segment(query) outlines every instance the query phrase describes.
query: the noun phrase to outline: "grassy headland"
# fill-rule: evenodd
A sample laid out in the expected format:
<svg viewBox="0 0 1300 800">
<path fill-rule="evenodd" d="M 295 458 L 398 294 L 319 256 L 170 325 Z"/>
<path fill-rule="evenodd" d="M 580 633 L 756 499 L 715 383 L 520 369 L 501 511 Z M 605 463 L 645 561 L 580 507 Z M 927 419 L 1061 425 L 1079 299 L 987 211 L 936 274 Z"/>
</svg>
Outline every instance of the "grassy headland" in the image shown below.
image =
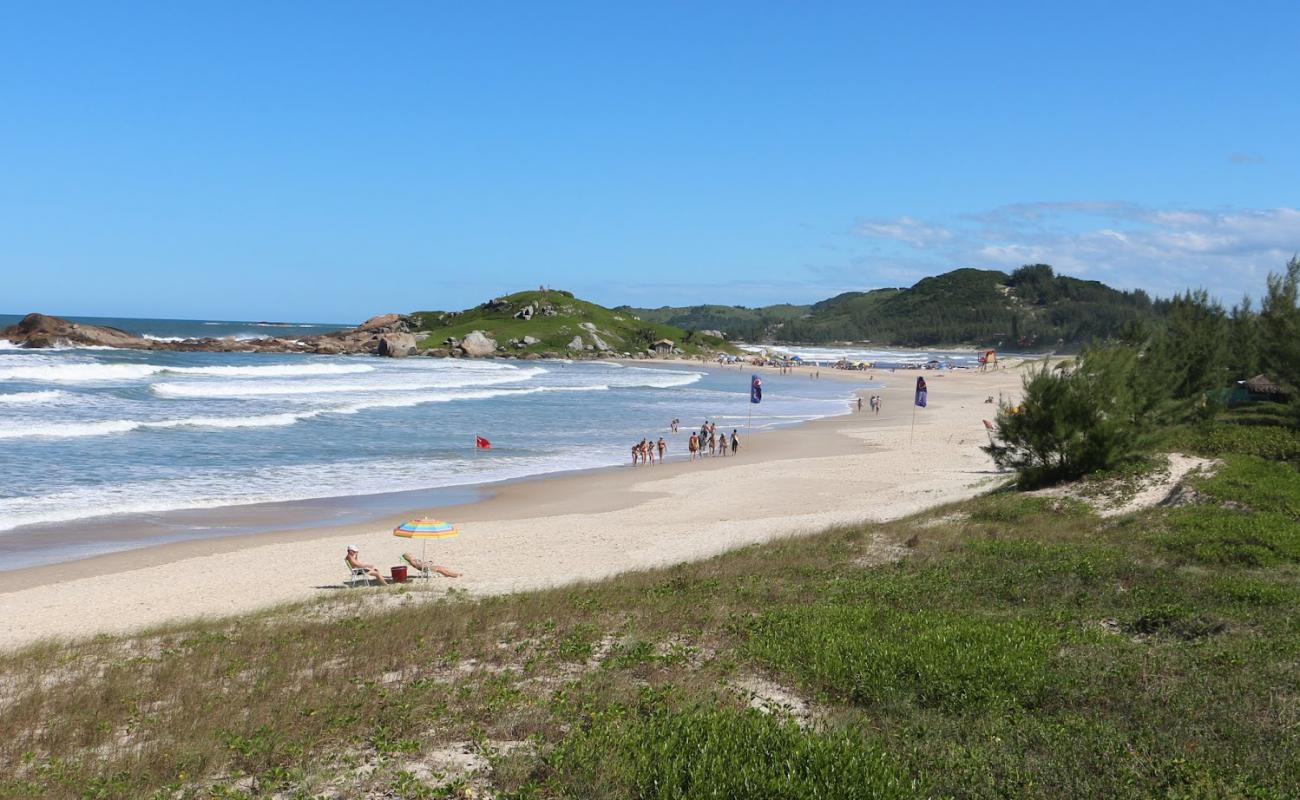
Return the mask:
<svg viewBox="0 0 1300 800">
<path fill-rule="evenodd" d="M 1250 411 L 1171 431 L 1181 448 L 1221 458 L 1214 474 L 1190 478 L 1184 504 L 1104 519 L 1079 500 L 1003 491 L 889 524 L 846 528 L 737 551 L 706 561 L 562 589 L 470 601 L 451 594 L 435 603 L 402 604 L 402 590 L 378 590 L 222 622 L 182 625 L 134 636 L 30 649 L 0 658 L 1 798 L 54 797 L 655 797 L 1290 797 L 1300 756 L 1300 622 L 1300 483 L 1294 432 Z M 1131 470 L 1106 480 L 1123 483 L 1141 477 Z"/>
<path fill-rule="evenodd" d="M 675 326 L 641 320 L 633 313 L 616 311 L 573 297 L 571 293 L 559 290 L 535 290 L 514 293 L 460 312 L 423 311 L 412 314 L 422 349 L 440 348 L 448 337 L 460 339 L 475 330 L 481 330 L 503 346 L 513 339 L 523 344 L 526 336 L 534 340 L 522 346 L 508 346 L 509 351 L 518 354 L 526 353 L 568 355 L 575 336 L 593 350 L 620 353 L 643 353 L 659 340 L 668 339 L 686 355 L 714 352 L 736 352 L 724 339 L 686 331 Z M 534 310 L 527 319 L 517 316 L 527 308 Z"/>
<path fill-rule="evenodd" d="M 911 346 L 959 345 L 1035 349 L 1077 345 L 1119 335 L 1128 324 L 1155 322 L 1164 312 L 1166 304 L 1152 301 L 1143 291 L 1122 292 L 1100 283 L 1056 274 L 1048 265 L 1029 265 L 1008 273 L 996 270 L 959 269 L 924 279 L 909 288 L 884 288 L 863 292 L 847 292 L 807 306 L 780 305 L 756 308 L 709 306 L 627 310 L 648 319 L 679 326 L 718 330 L 735 339 L 814 343 L 869 340 L 878 345 Z"/>
</svg>

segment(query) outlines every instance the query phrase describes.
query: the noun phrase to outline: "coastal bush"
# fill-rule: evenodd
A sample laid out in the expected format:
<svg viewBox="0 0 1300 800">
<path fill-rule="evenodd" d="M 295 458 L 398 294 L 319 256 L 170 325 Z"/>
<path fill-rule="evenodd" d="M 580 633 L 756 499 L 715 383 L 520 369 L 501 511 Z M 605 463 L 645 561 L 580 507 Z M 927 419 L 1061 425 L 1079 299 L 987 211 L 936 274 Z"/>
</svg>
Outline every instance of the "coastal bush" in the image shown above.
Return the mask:
<svg viewBox="0 0 1300 800">
<path fill-rule="evenodd" d="M 794 674 L 805 684 L 828 695 L 859 704 L 912 704 L 958 714 L 993 708 L 1033 706 L 1051 683 L 1049 655 L 1058 638 L 1054 632 L 1031 623 L 987 618 L 982 615 L 933 610 L 904 612 L 868 602 L 853 606 L 822 603 L 763 614 L 751 626 L 748 650 L 770 668 Z"/>
<path fill-rule="evenodd" d="M 1022 489 L 1078 478 L 1098 471 L 1115 469 L 1142 456 L 1153 441 L 1149 426 L 1157 410 L 1158 398 L 1144 389 L 1139 354 L 1129 347 L 1086 349 L 1074 364 L 1043 365 L 1026 373 L 1020 405 L 1005 404 L 998 410 L 996 431 L 990 444 L 983 447 L 999 467 L 1015 470 Z"/>
<path fill-rule="evenodd" d="M 562 741 L 545 760 L 546 777 L 538 782 L 555 795 L 567 797 L 684 800 L 691 798 L 782 798 L 814 800 L 911 798 L 925 794 L 915 780 L 881 747 L 847 731 L 821 733 L 802 729 L 791 721 L 749 710 L 701 706 L 678 710 L 659 707 L 641 711 L 617 707 L 602 711 Z M 513 796 L 535 796 L 525 789 Z"/>
</svg>

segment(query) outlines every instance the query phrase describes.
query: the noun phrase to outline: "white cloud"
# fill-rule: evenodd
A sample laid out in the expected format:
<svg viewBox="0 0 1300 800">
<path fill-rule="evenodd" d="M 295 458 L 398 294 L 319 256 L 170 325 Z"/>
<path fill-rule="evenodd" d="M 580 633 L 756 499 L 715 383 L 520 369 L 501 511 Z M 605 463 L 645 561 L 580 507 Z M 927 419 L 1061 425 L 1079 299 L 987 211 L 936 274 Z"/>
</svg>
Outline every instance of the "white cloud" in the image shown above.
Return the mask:
<svg viewBox="0 0 1300 800">
<path fill-rule="evenodd" d="M 948 220 L 924 220 L 909 216 L 863 221 L 857 228 L 858 234 L 876 245 L 877 253 L 865 261 L 879 264 L 908 262 L 919 275 L 964 266 L 1010 269 L 1028 263 L 1049 263 L 1062 272 L 1097 279 L 1122 288 L 1142 288 L 1164 296 L 1187 288 L 1204 287 L 1228 303 L 1236 302 L 1242 294 L 1261 294 L 1266 273 L 1279 270 L 1300 248 L 1300 210 L 1292 208 L 1218 210 L 1146 207 L 1122 202 L 1047 202 L 1013 204 Z"/>
</svg>

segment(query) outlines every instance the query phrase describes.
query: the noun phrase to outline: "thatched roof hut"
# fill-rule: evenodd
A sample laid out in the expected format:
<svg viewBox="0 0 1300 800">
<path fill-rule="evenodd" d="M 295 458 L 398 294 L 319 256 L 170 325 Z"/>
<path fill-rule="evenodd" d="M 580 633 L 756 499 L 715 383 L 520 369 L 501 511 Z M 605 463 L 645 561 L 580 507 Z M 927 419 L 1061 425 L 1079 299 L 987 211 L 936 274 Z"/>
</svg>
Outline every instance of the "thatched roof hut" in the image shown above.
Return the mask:
<svg viewBox="0 0 1300 800">
<path fill-rule="evenodd" d="M 1255 395 L 1262 395 L 1272 397 L 1278 397 L 1286 394 L 1284 390 L 1273 380 L 1263 374 L 1259 374 L 1243 382 L 1243 384 L 1248 391 Z"/>
</svg>

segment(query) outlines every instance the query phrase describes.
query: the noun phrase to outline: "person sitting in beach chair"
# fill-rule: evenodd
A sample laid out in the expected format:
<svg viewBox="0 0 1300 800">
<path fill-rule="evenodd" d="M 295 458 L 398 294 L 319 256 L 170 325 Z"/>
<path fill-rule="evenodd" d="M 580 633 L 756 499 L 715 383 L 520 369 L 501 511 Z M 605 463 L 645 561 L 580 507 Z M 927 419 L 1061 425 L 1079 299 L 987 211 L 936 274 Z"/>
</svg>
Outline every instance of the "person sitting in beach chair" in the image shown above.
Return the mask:
<svg viewBox="0 0 1300 800">
<path fill-rule="evenodd" d="M 419 558 L 410 553 L 403 553 L 401 558 L 413 569 L 420 573 L 423 578 L 430 579 L 430 572 L 436 572 L 444 577 L 453 578 L 460 577 L 461 573 L 453 571 L 443 566 L 432 563 Z"/>
<path fill-rule="evenodd" d="M 349 580 L 349 585 L 354 585 L 359 581 L 368 581 L 372 579 L 377 581 L 379 585 L 386 585 L 387 581 L 375 566 L 359 561 L 359 549 L 354 545 L 348 545 L 345 561 L 351 570 L 351 576 Z"/>
</svg>

